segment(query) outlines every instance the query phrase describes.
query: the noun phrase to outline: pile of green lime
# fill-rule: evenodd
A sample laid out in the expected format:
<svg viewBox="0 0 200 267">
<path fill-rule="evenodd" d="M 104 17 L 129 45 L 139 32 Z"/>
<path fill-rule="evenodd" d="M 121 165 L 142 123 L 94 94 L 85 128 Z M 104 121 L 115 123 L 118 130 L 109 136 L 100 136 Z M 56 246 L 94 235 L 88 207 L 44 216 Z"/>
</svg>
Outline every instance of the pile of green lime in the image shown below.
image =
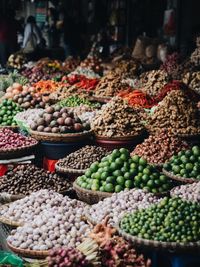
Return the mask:
<svg viewBox="0 0 200 267">
<path fill-rule="evenodd" d="M 141 238 L 159 241 L 174 242 L 192 242 L 200 240 L 200 231 L 199 227 L 200 217 L 200 204 L 197 203 L 187 202 L 179 198 L 168 198 L 166 197 L 160 202 L 146 209 L 141 210 L 124 216 L 120 223 L 120 228 L 126 232 L 134 236 Z"/>
<path fill-rule="evenodd" d="M 191 150 L 180 151 L 178 154 L 178 155 L 173 156 L 170 160 L 169 163 L 164 164 L 164 166 L 163 166 L 165 170 L 171 172 L 175 175 L 186 178 L 192 178 L 200 180 L 200 146 L 193 146 Z"/>
<path fill-rule="evenodd" d="M 14 116 L 18 113 L 22 111 L 22 108 L 17 104 L 11 100 L 9 99 L 5 99 L 1 102 L 0 107 L 0 126 L 16 126 L 16 123 L 14 119 Z"/>
<path fill-rule="evenodd" d="M 115 192 L 119 192 L 125 189 L 138 188 L 143 189 L 149 192 L 156 193 L 161 193 L 166 191 L 170 189 L 171 185 L 170 180 L 164 175 L 159 172 L 152 166 L 147 164 L 146 160 L 136 155 L 131 158 L 129 151 L 124 148 L 119 149 L 115 149 L 112 153 L 105 157 L 99 162 L 93 163 L 90 167 L 85 173 L 85 174 L 77 178 L 76 183 L 81 187 L 85 189 L 96 191 L 107 192 L 111 193 Z"/>
</svg>

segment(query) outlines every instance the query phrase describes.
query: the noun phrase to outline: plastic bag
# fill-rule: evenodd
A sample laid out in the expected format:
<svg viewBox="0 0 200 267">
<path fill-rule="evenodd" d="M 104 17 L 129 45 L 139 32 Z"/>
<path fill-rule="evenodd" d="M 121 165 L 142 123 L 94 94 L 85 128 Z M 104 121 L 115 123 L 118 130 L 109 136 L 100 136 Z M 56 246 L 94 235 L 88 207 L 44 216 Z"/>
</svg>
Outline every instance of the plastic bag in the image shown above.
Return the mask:
<svg viewBox="0 0 200 267">
<path fill-rule="evenodd" d="M 5 265 L 3 264 L 7 265 L 6 264 L 10 265 L 14 267 L 22 267 L 24 266 L 23 263 L 22 259 L 15 255 L 11 253 L 3 251 L 0 251 L 0 266 Z"/>
</svg>

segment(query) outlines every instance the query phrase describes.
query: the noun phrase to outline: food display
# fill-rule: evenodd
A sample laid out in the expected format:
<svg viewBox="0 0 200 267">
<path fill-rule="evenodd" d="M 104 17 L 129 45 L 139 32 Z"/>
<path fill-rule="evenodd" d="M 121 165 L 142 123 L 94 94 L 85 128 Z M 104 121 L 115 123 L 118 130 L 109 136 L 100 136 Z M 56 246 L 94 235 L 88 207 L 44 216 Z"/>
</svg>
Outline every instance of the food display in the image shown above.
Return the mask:
<svg viewBox="0 0 200 267">
<path fill-rule="evenodd" d="M 0 104 L 0 126 L 16 126 L 16 122 L 14 117 L 15 117 L 16 114 L 22 111 L 22 108 L 11 100 L 4 99 Z"/>
<path fill-rule="evenodd" d="M 109 153 L 106 149 L 101 147 L 87 145 L 82 148 L 70 154 L 64 158 L 59 160 L 56 165 L 60 168 L 71 169 L 81 170 L 85 170 L 90 167 L 91 164 L 97 161 L 99 161 L 105 156 Z"/>
<path fill-rule="evenodd" d="M 95 95 L 98 97 L 112 97 L 116 95 L 121 91 L 119 90 L 127 89 L 128 86 L 126 84 L 122 83 L 122 79 L 121 76 L 113 72 L 109 72 L 107 75 L 102 78 L 101 79 L 99 83 L 96 87 L 95 91 Z"/>
<path fill-rule="evenodd" d="M 80 63 L 80 59 L 78 58 L 68 57 L 63 63 L 62 68 L 65 72 L 69 73 L 74 71 L 79 65 Z"/>
<path fill-rule="evenodd" d="M 120 228 L 127 233 L 139 238 L 149 239 L 157 241 L 166 242 L 181 242 L 185 243 L 190 242 L 195 242 L 200 240 L 199 226 L 200 216 L 200 205 L 196 203 L 187 202 L 182 200 L 179 198 L 164 198 L 161 202 L 152 206 L 147 209 L 140 210 L 130 214 L 125 215 L 120 224 Z"/>
<path fill-rule="evenodd" d="M 161 66 L 161 70 L 163 70 L 170 75 L 173 74 L 173 73 L 178 67 L 180 60 L 180 55 L 176 52 L 172 53 L 172 54 L 167 56 L 165 61 Z"/>
<path fill-rule="evenodd" d="M 126 190 L 119 193 L 114 193 L 112 196 L 101 201 L 96 204 L 92 205 L 87 212 L 87 213 L 86 217 L 88 214 L 92 220 L 97 223 L 100 223 L 108 214 L 109 218 L 108 223 L 113 226 L 117 225 L 118 220 L 122 218 L 127 212 L 132 212 L 139 209 L 144 208 L 146 208 L 155 203 L 159 201 L 159 199 L 152 194 L 151 193 L 147 193 L 140 189 L 132 189 L 130 190 Z"/>
<path fill-rule="evenodd" d="M 97 113 L 95 117 L 92 121 L 91 124 L 91 128 L 97 135 L 107 137 L 135 136 L 139 135 L 144 131 L 144 127 L 140 121 L 140 119 L 135 111 L 122 99 L 118 97 L 114 97 L 110 102 L 105 105 L 102 106 L 101 110 Z"/>
<path fill-rule="evenodd" d="M 80 106 L 82 105 L 91 107 L 96 108 L 100 107 L 100 104 L 96 103 L 93 103 L 88 100 L 84 98 L 82 98 L 78 96 L 71 96 L 67 98 L 62 100 L 58 103 L 61 107 L 73 107 Z"/>
<path fill-rule="evenodd" d="M 11 171 L 7 172 L 6 175 L 5 175 L 1 177 L 0 192 L 5 192 L 14 195 L 27 195 L 31 194 L 31 193 L 42 189 L 46 189 L 53 190 L 57 192 L 63 192 L 69 190 L 70 186 L 68 182 L 61 177 L 56 174 L 54 174 L 39 168 L 33 165 L 29 165 L 25 164 L 27 165 L 20 165 Z"/>
<path fill-rule="evenodd" d="M 199 94 L 200 92 L 200 71 L 195 71 L 197 72 L 193 72 L 189 73 L 189 72 L 184 75 L 182 80 L 183 80 L 184 83 L 188 85 L 189 88 L 193 90 Z"/>
<path fill-rule="evenodd" d="M 100 58 L 96 57 L 92 56 L 94 57 L 88 57 L 83 61 L 81 62 L 80 66 L 83 68 L 88 68 L 92 70 L 96 73 L 100 75 L 104 74 L 103 73 L 103 71 L 102 60 Z"/>
<path fill-rule="evenodd" d="M 172 134 L 166 131 L 161 131 L 163 132 L 159 132 L 154 135 L 150 135 L 147 139 L 144 140 L 144 142 L 136 146 L 132 153 L 132 155 L 138 155 L 143 158 L 147 160 L 148 163 L 155 164 L 162 164 L 168 161 L 173 155 L 178 154 L 179 151 L 185 150 L 189 148 L 188 144 Z"/>
<path fill-rule="evenodd" d="M 199 66 L 200 64 L 200 37 L 197 37 L 196 40 L 196 46 L 197 46 L 193 53 L 191 55 L 190 59 L 192 63 L 196 66 Z"/>
<path fill-rule="evenodd" d="M 22 128 L 28 129 L 32 123 L 34 123 L 35 120 L 39 119 L 42 114 L 43 114 L 44 110 L 42 109 L 27 109 L 27 110 L 17 113 L 14 118 L 18 126 L 20 126 Z"/>
<path fill-rule="evenodd" d="M 178 186 L 174 188 L 170 191 L 170 195 L 173 197 L 178 197 L 182 199 L 187 201 L 196 202 L 200 203 L 200 182 L 196 183 L 189 184 Z"/>
<path fill-rule="evenodd" d="M 19 148 L 24 148 L 33 146 L 37 144 L 37 141 L 34 139 L 30 137 L 26 137 L 18 133 L 15 133 L 11 130 L 6 128 L 2 128 L 1 130 L 0 128 L 0 151 L 3 152 L 3 151 L 7 151 Z"/>
<path fill-rule="evenodd" d="M 11 54 L 8 59 L 7 65 L 10 67 L 17 69 L 20 69 L 18 70 L 22 69 L 23 66 L 26 62 L 26 58 L 24 54 L 20 53 L 14 53 L 16 54 Z"/>
<path fill-rule="evenodd" d="M 0 75 L 0 91 L 1 91 L 5 92 L 7 88 L 13 85 L 13 83 L 18 83 L 16 84 L 24 85 L 28 83 L 28 79 L 27 79 L 21 75 L 20 75 L 16 70 L 12 72 L 7 75 L 3 76 L 5 75 Z"/>
<path fill-rule="evenodd" d="M 40 117 L 39 119 L 35 120 L 35 122 L 31 124 L 31 129 L 39 132 L 54 133 L 75 133 L 82 132 L 89 129 L 89 125 L 84 124 L 83 126 L 82 121 L 71 112 L 69 113 L 66 108 L 63 108 L 57 105 L 56 107 L 51 106 L 45 109 L 43 113 Z"/>
<path fill-rule="evenodd" d="M 170 181 L 167 177 L 159 172 L 152 166 L 147 164 L 146 160 L 135 155 L 131 158 L 129 153 L 127 149 L 121 148 L 120 150 L 116 149 L 109 155 L 103 158 L 102 158 L 100 162 L 94 162 L 90 167 L 85 173 L 84 175 L 78 177 L 76 181 L 77 185 L 85 189 L 96 191 L 107 192 L 111 193 L 115 192 L 119 192 L 125 189 L 130 189 L 134 187 L 143 189 L 149 192 L 156 193 L 162 193 L 169 190 L 171 186 Z"/>
<path fill-rule="evenodd" d="M 169 92 L 166 97 L 162 100 L 156 108 L 154 112 L 149 116 L 148 123 L 148 128 L 154 132 L 159 131 L 162 129 L 172 131 L 177 134 L 197 134 L 200 132 L 197 107 L 190 97 L 188 96 L 186 92 L 179 90 L 174 90 Z"/>
<path fill-rule="evenodd" d="M 132 79 L 137 76 L 139 67 L 141 65 L 136 60 L 130 59 L 128 60 L 122 60 L 116 63 L 114 70 L 114 72 L 124 78 L 132 78 Z"/>
<path fill-rule="evenodd" d="M 192 149 L 188 150 L 181 151 L 176 155 L 173 156 L 168 163 L 165 164 L 164 167 L 165 170 L 170 172 L 179 177 L 196 179 L 197 181 L 200 180 L 200 147 L 198 146 L 193 146 Z"/>
<path fill-rule="evenodd" d="M 165 71 L 161 70 L 155 70 L 147 72 L 143 74 L 142 74 L 140 79 L 141 81 L 141 89 L 149 95 L 152 96 L 156 96 L 160 91 L 163 87 L 163 86 L 167 84 L 169 79 L 168 75 Z"/>
</svg>

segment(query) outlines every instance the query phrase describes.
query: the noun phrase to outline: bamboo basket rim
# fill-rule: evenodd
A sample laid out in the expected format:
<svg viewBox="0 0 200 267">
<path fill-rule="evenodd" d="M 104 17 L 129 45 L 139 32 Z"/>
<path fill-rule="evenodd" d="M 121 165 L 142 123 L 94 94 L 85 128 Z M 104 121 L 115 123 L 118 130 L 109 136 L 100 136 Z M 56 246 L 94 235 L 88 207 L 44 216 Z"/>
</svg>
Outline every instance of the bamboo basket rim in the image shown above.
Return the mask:
<svg viewBox="0 0 200 267">
<path fill-rule="evenodd" d="M 79 169 L 67 168 L 61 167 L 60 168 L 59 163 L 58 161 L 55 165 L 55 168 L 57 172 L 63 173 L 66 174 L 64 173 L 68 174 L 66 173 L 73 174 L 83 174 L 85 173 L 87 169 Z"/>
<path fill-rule="evenodd" d="M 117 228 L 118 233 L 126 239 L 134 243 L 139 245 L 151 247 L 155 248 L 174 249 L 180 250 L 181 249 L 200 249 L 200 240 L 195 242 L 190 242 L 186 243 L 180 242 L 165 242 L 153 240 L 143 239 L 145 238 L 140 238 L 136 236 L 132 236 L 132 235 L 127 233 L 120 228 L 119 223 L 116 228 Z"/>
<path fill-rule="evenodd" d="M 51 250 L 35 251 L 37 250 L 23 249 L 22 249 L 15 247 L 8 242 L 7 243 L 8 247 L 14 252 L 21 256 L 33 258 L 45 258 L 49 255 L 49 251 Z"/>
<path fill-rule="evenodd" d="M 7 126 L 0 125 L 0 129 L 6 128 L 11 129 L 18 129 L 20 127 L 18 125 L 12 126 L 9 125 Z"/>
<path fill-rule="evenodd" d="M 20 147 L 9 149 L 5 149 L 7 150 L 0 149 L 0 155 L 3 155 L 1 156 L 5 155 L 18 152 L 23 152 L 27 150 L 31 149 L 37 146 L 39 143 L 36 139 L 35 142 L 35 144 L 29 145 L 30 146 Z"/>
<path fill-rule="evenodd" d="M 108 136 L 103 136 L 96 134 L 95 133 L 95 137 L 97 140 L 114 141 L 132 141 L 132 140 L 137 138 L 143 136 L 145 132 L 145 130 L 140 130 L 142 131 L 138 134 L 134 135 L 118 136 L 106 137 Z"/>
<path fill-rule="evenodd" d="M 91 195 L 103 197 L 108 197 L 112 196 L 113 193 L 105 192 L 98 191 L 94 191 L 82 188 L 78 185 L 77 184 L 75 180 L 73 183 L 73 188 L 78 191 L 84 193 Z"/>
<path fill-rule="evenodd" d="M 170 178 L 174 180 L 186 183 L 192 183 L 199 182 L 199 180 L 194 178 L 186 178 L 179 176 L 175 175 L 172 173 L 167 171 L 163 168 L 162 170 L 163 174 L 164 174 Z"/>
</svg>

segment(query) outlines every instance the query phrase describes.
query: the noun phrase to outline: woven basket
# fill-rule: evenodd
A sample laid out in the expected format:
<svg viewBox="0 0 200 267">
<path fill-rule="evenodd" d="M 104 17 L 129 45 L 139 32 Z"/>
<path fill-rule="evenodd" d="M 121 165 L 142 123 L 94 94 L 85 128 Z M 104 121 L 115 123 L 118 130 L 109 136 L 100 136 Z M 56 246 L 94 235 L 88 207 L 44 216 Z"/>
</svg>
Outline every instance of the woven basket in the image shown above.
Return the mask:
<svg viewBox="0 0 200 267">
<path fill-rule="evenodd" d="M 23 249 L 17 248 L 13 246 L 8 242 L 7 243 L 7 244 L 10 249 L 11 250 L 20 256 L 29 258 L 38 259 L 44 259 L 49 255 L 49 251 L 48 250 L 44 251 L 36 251 L 27 249 Z"/>
<path fill-rule="evenodd" d="M 144 133 L 144 131 L 143 131 L 139 134 L 135 135 L 119 136 L 111 136 L 113 137 L 102 136 L 95 134 L 95 138 L 98 140 L 111 141 L 132 141 L 136 140 L 141 137 Z"/>
<path fill-rule="evenodd" d="M 145 247 L 162 250 L 171 250 L 175 251 L 186 250 L 200 250 L 200 241 L 196 242 L 183 243 L 173 242 L 165 242 L 149 240 L 130 235 L 125 232 L 118 226 L 117 227 L 117 228 L 119 235 L 123 236 L 124 238 L 132 243 L 137 246 L 140 247 L 144 248 Z"/>
<path fill-rule="evenodd" d="M 82 133 L 64 134 L 49 133 L 34 131 L 31 130 L 30 133 L 30 135 L 34 138 L 39 141 L 59 142 L 73 142 L 85 140 L 85 139 L 90 137 L 91 136 L 93 132 L 92 130 L 83 132 Z"/>
<path fill-rule="evenodd" d="M 76 180 L 77 177 L 84 174 L 87 171 L 85 170 L 79 170 L 67 168 L 63 168 L 59 166 L 58 161 L 55 165 L 56 172 L 66 175 L 68 180 L 72 181 Z"/>
<path fill-rule="evenodd" d="M 8 150 L 4 150 L 6 151 L 0 149 L 0 159 L 7 159 L 18 158 L 31 154 L 33 150 L 37 147 L 38 143 L 38 142 L 33 145 L 28 146 L 24 147 L 17 148 Z"/>
<path fill-rule="evenodd" d="M 186 178 L 175 175 L 173 173 L 169 172 L 164 169 L 162 169 L 163 174 L 164 174 L 168 177 L 174 180 L 184 183 L 190 183 L 199 182 L 199 180 L 194 178 Z"/>
<path fill-rule="evenodd" d="M 76 192 L 77 195 L 80 200 L 87 203 L 91 205 L 97 203 L 102 200 L 108 197 L 111 197 L 112 195 L 112 193 L 103 192 L 97 191 L 95 191 L 84 189 L 77 185 L 75 180 L 74 184 L 73 182 L 73 187 Z"/>
<path fill-rule="evenodd" d="M 0 126 L 0 129 L 5 128 L 12 130 L 16 130 L 20 128 L 19 127 L 18 125 L 14 126 Z"/>
</svg>

